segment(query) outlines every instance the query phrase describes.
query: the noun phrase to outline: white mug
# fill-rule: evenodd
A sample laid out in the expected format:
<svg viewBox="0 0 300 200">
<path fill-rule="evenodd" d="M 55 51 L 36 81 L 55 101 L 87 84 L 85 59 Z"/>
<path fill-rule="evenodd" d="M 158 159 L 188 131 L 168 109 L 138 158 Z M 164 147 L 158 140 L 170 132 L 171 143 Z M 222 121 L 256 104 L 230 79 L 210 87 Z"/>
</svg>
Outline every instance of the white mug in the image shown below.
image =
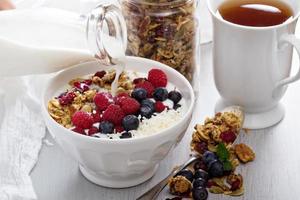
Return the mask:
<svg viewBox="0 0 300 200">
<path fill-rule="evenodd" d="M 207 0 L 208 7 L 211 13 L 213 20 L 213 60 L 215 84 L 221 98 L 216 105 L 216 111 L 222 110 L 225 107 L 231 105 L 238 105 L 244 108 L 245 114 L 244 128 L 257 129 L 271 126 L 279 122 L 284 117 L 284 108 L 279 102 L 286 90 L 288 84 L 300 79 L 300 68 L 295 76 L 290 77 L 293 49 L 294 46 L 299 56 L 300 50 L 300 40 L 294 35 L 296 26 L 300 13 L 300 0 L 283 0 L 293 9 L 294 15 L 292 18 L 281 24 L 267 27 L 255 27 L 238 25 L 224 20 L 217 12 L 218 7 L 226 0 Z"/>
</svg>

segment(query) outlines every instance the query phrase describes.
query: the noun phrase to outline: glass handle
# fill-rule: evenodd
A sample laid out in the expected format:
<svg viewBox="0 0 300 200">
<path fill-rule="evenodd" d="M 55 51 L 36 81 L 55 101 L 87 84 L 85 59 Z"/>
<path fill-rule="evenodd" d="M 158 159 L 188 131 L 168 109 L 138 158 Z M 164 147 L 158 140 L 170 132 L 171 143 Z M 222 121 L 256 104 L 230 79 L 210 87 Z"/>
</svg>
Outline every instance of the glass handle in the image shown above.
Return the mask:
<svg viewBox="0 0 300 200">
<path fill-rule="evenodd" d="M 86 35 L 89 48 L 94 53 L 96 58 L 100 59 L 101 62 L 107 65 L 117 64 L 113 62 L 113 58 L 125 55 L 127 44 L 127 34 L 126 23 L 121 11 L 117 6 L 110 4 L 100 4 L 93 9 L 87 17 L 86 31 Z"/>
</svg>

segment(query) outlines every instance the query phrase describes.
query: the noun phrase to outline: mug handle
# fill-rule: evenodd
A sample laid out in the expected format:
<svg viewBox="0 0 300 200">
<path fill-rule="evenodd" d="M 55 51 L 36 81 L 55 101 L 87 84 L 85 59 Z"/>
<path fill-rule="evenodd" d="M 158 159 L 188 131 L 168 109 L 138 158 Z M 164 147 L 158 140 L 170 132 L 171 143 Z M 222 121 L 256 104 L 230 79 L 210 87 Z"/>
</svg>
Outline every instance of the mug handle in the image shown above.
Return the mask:
<svg viewBox="0 0 300 200">
<path fill-rule="evenodd" d="M 117 42 L 117 48 L 122 48 L 121 50 L 124 55 L 127 47 L 127 32 L 126 23 L 120 9 L 116 6 L 112 4 L 100 4 L 94 8 L 89 14 L 87 18 L 86 29 L 86 36 L 89 48 L 92 50 L 96 58 L 100 59 L 101 63 L 108 65 L 115 64 L 113 60 L 114 56 L 110 54 L 115 50 L 111 48 L 116 48 L 116 45 L 111 45 L 112 42 Z M 105 31 L 108 31 L 108 35 L 104 34 Z M 111 41 L 112 38 L 116 41 Z M 110 44 L 106 46 L 105 44 Z"/>
<path fill-rule="evenodd" d="M 293 46 L 296 50 L 298 54 L 300 60 L 300 39 L 298 39 L 295 35 L 291 34 L 286 34 L 288 35 L 283 35 L 280 41 L 279 45 L 281 45 L 285 43 L 287 43 Z M 300 66 L 299 69 L 296 75 L 286 78 L 278 82 L 275 87 L 273 94 L 273 96 L 277 96 L 278 89 L 284 86 L 294 82 L 300 79 Z"/>
</svg>

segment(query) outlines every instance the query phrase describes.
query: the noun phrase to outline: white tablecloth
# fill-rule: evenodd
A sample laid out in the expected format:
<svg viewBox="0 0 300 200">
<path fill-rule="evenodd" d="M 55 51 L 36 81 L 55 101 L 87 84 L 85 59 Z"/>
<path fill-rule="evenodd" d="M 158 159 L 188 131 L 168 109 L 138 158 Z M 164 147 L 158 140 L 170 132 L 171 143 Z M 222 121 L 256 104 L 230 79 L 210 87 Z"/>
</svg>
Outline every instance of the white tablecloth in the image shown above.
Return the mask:
<svg viewBox="0 0 300 200">
<path fill-rule="evenodd" d="M 0 178 L 0 200 L 36 199 L 29 174 L 37 161 L 39 152 L 45 132 L 45 127 L 40 113 L 39 104 L 41 91 L 49 76 L 45 75 L 9 78 L 4 78 L 0 79 Z M 97 0 L 57 0 L 14 0 L 18 9 L 14 11 L 4 11 L 0 13 L 0 37 L 1 37 L 27 45 L 31 45 L 41 47 L 47 47 L 79 49 L 87 49 L 84 34 L 84 27 L 80 27 L 76 21 L 80 14 L 86 12 L 90 7 L 100 1 Z M 210 22 L 204 1 L 200 1 L 200 19 L 202 31 L 202 41 L 206 42 L 211 39 L 211 33 Z M 5 54 L 5 49 L 0 48 L 0 54 Z M 20 67 L 22 67 L 22 61 L 20 61 Z"/>
</svg>

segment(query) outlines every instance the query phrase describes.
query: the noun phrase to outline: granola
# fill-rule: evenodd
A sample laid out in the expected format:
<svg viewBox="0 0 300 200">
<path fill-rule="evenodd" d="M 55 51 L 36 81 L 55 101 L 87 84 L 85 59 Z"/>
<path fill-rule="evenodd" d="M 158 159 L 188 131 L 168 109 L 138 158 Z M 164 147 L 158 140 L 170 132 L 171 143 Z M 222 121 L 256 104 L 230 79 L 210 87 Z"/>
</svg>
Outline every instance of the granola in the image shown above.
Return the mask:
<svg viewBox="0 0 300 200">
<path fill-rule="evenodd" d="M 168 183 L 170 191 L 171 194 L 180 195 L 184 194 L 188 194 L 191 190 L 192 186 L 191 182 L 186 178 L 183 176 L 176 176 L 171 178 Z"/>
<path fill-rule="evenodd" d="M 237 155 L 238 159 L 244 163 L 246 163 L 254 160 L 255 158 L 255 154 L 251 148 L 245 144 L 241 143 L 242 144 L 238 144 L 234 146 L 235 154 Z"/>
<path fill-rule="evenodd" d="M 163 63 L 175 69 L 185 76 L 188 80 L 192 80 L 195 67 L 195 61 L 197 54 L 197 46 L 196 42 L 197 38 L 197 21 L 194 15 L 196 2 L 195 0 L 181 0 L 177 1 L 159 0 L 144 0 L 140 1 L 132 0 L 122 0 L 121 7 L 126 21 L 128 32 L 128 39 L 127 54 L 136 56 L 149 58 Z"/>
<path fill-rule="evenodd" d="M 239 166 L 239 160 L 245 163 L 255 158 L 255 155 L 251 148 L 244 144 L 233 145 L 242 127 L 243 119 L 243 115 L 242 111 L 238 109 L 234 109 L 233 111 L 225 111 L 221 113 L 217 113 L 213 118 L 207 118 L 203 124 L 198 124 L 195 126 L 195 130 L 192 136 L 191 146 L 191 150 L 200 156 L 199 160 L 194 164 L 192 172 L 194 177 L 192 183 L 193 187 L 191 189 L 193 195 L 201 194 L 204 195 L 203 199 L 207 198 L 206 187 L 210 193 L 223 194 L 233 196 L 238 196 L 243 195 L 244 191 L 243 176 L 235 172 L 237 167 Z M 199 189 L 198 185 L 202 185 Z M 205 175 L 206 172 L 209 175 Z"/>
<path fill-rule="evenodd" d="M 235 140 L 241 128 L 242 122 L 242 118 L 234 113 L 228 112 L 223 113 L 217 113 L 214 118 L 207 118 L 202 126 L 200 123 L 195 126 L 195 130 L 192 136 L 192 140 L 191 145 L 192 150 L 202 154 L 208 149 L 209 150 L 215 152 L 217 146 L 220 142 L 224 142 L 228 149 Z M 207 148 L 202 148 L 200 144 L 207 144 Z"/>
</svg>

